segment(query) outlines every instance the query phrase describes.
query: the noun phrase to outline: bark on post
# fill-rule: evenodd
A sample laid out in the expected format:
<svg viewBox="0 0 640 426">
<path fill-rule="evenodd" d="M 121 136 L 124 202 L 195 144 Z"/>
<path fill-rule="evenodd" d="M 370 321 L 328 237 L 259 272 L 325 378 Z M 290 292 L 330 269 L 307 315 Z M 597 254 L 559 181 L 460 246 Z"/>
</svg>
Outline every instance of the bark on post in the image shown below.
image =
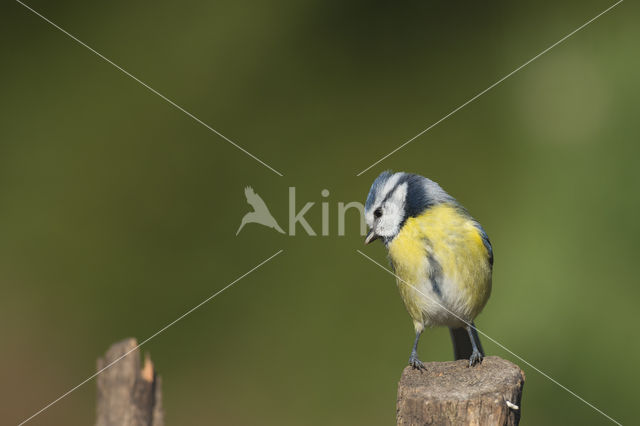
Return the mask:
<svg viewBox="0 0 640 426">
<path fill-rule="evenodd" d="M 164 426 L 164 420 L 162 406 L 161 378 L 155 374 L 153 365 L 148 354 L 145 357 L 144 366 L 140 367 L 140 354 L 138 349 L 133 350 L 137 345 L 136 339 L 130 338 L 113 344 L 107 351 L 104 357 L 98 359 L 97 364 L 98 371 L 131 351 L 130 353 L 105 370 L 97 376 L 97 415 L 96 426 Z"/>
<path fill-rule="evenodd" d="M 468 361 L 437 362 L 425 363 L 426 371 L 421 372 L 407 367 L 403 371 L 398 387 L 397 410 L 397 425 L 507 425 L 511 426 L 519 423 L 521 412 L 521 399 L 525 376 L 523 371 L 515 364 L 495 356 L 485 357 L 481 364 L 471 368 L 468 367 Z"/>
</svg>

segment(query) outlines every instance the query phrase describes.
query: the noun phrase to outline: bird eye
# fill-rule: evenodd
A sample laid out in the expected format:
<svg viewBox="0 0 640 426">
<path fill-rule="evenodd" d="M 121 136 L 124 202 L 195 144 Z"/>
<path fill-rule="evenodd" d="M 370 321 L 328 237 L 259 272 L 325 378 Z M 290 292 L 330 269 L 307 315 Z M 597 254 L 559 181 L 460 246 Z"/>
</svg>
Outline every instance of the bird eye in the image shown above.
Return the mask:
<svg viewBox="0 0 640 426">
<path fill-rule="evenodd" d="M 382 211 L 380 207 L 378 208 L 374 211 L 374 217 L 376 218 L 380 218 L 382 215 Z"/>
</svg>

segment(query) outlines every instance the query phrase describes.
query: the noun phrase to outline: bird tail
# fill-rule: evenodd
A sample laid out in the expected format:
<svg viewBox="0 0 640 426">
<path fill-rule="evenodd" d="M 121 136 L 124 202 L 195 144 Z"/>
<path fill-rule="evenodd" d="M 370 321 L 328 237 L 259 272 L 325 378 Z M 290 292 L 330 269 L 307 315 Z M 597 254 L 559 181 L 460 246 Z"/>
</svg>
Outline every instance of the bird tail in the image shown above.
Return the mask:
<svg viewBox="0 0 640 426">
<path fill-rule="evenodd" d="M 449 328 L 454 350 L 454 360 L 467 359 L 467 360 L 471 357 L 473 350 L 472 345 L 467 330 L 463 327 L 459 328 Z M 485 354 L 481 344 L 475 327 L 472 327 L 471 329 L 478 347 L 483 357 Z"/>
</svg>

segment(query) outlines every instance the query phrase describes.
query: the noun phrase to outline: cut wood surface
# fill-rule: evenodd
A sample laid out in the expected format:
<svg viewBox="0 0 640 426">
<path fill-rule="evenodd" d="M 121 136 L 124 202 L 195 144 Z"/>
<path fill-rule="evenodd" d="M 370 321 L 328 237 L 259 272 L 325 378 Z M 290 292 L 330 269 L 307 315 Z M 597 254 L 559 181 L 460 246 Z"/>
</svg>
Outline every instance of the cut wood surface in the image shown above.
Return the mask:
<svg viewBox="0 0 640 426">
<path fill-rule="evenodd" d="M 407 366 L 404 370 L 398 386 L 397 409 L 397 425 L 518 425 L 521 413 L 521 398 L 525 377 L 524 373 L 517 365 L 495 356 L 484 357 L 481 364 L 468 368 L 468 361 L 436 362 L 424 363 L 426 370 L 419 371 Z"/>
<path fill-rule="evenodd" d="M 114 344 L 110 347 L 102 358 L 98 359 L 97 367 L 99 371 L 128 353 L 128 354 L 100 373 L 97 377 L 97 415 L 96 426 L 164 426 L 164 421 L 162 407 L 161 379 L 155 373 L 153 364 L 148 354 L 145 358 L 144 364 L 141 369 L 140 356 L 136 339 L 130 338 Z"/>
</svg>

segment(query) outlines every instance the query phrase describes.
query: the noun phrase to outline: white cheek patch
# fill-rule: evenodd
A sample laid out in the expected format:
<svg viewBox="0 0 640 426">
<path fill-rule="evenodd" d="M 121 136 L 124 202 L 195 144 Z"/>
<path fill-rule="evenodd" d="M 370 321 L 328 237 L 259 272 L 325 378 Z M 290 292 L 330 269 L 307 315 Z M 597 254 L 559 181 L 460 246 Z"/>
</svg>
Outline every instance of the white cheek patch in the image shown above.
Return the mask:
<svg viewBox="0 0 640 426">
<path fill-rule="evenodd" d="M 405 182 L 395 188 L 394 192 L 390 194 L 389 198 L 385 202 L 383 206 L 383 214 L 378 223 L 376 231 L 380 236 L 390 237 L 395 235 L 399 232 L 400 224 L 404 217 L 404 205 L 407 194 L 408 184 Z"/>
<path fill-rule="evenodd" d="M 379 226 L 381 235 L 388 236 L 394 235 L 398 230 L 398 226 L 400 221 L 400 217 L 399 213 L 394 205 L 389 205 L 385 211 L 381 219 Z"/>
<path fill-rule="evenodd" d="M 391 237 L 398 233 L 400 225 L 404 217 L 405 202 L 408 190 L 408 182 L 399 183 L 405 174 L 403 173 L 395 173 L 389 177 L 377 191 L 375 200 L 367 211 L 365 211 L 365 221 L 369 228 L 374 230 L 375 233 L 384 237 Z M 374 212 L 381 207 L 383 215 L 379 218 L 375 217 Z"/>
<path fill-rule="evenodd" d="M 404 182 L 396 188 L 396 190 L 392 193 L 388 202 L 394 206 L 398 208 L 404 207 L 408 189 L 408 183 Z"/>
<path fill-rule="evenodd" d="M 393 227 L 392 212 L 386 211 L 378 224 L 376 234 L 383 236 L 389 236 L 393 234 Z"/>
</svg>

